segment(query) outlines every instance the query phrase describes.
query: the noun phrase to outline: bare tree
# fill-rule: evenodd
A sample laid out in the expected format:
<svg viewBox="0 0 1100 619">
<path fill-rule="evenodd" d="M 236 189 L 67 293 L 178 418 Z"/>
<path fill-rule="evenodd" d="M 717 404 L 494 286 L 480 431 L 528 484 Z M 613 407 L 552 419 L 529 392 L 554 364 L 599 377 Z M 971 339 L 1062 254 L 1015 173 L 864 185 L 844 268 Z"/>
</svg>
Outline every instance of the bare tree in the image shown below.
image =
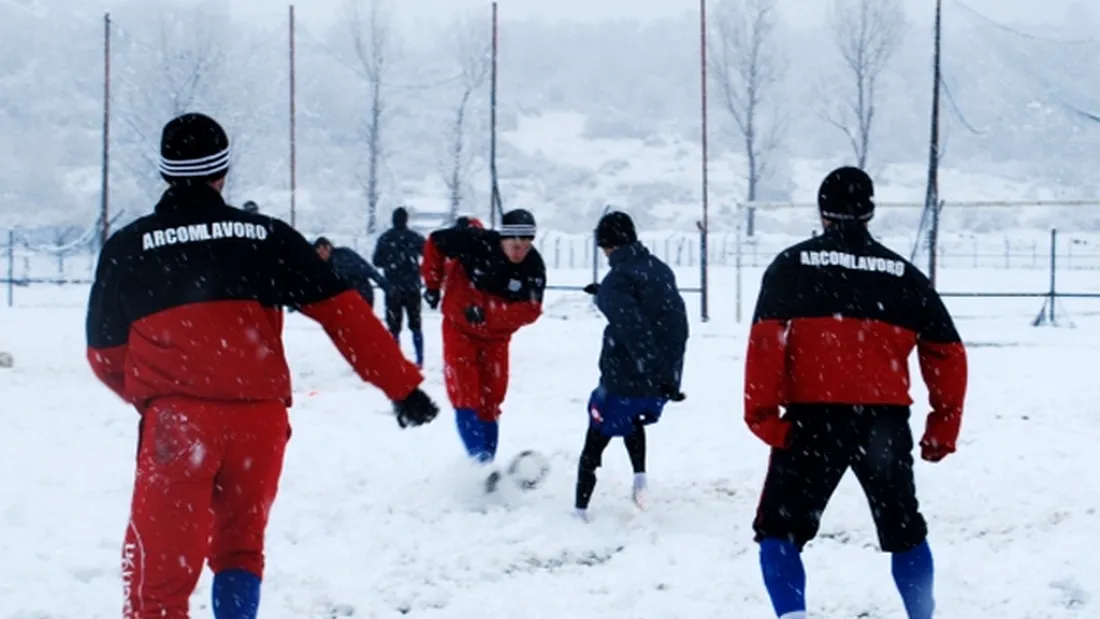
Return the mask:
<svg viewBox="0 0 1100 619">
<path fill-rule="evenodd" d="M 876 108 L 876 96 L 880 76 L 900 44 L 908 25 L 903 0 L 834 0 L 829 17 L 835 40 L 845 70 L 852 81 L 848 94 L 824 113 L 825 119 L 842 131 L 849 140 L 859 167 L 865 168 L 867 163 Z"/>
<path fill-rule="evenodd" d="M 471 166 L 471 157 L 467 155 L 466 142 L 469 111 L 475 92 L 485 84 L 491 64 L 490 50 L 491 44 L 484 21 L 470 14 L 455 20 L 452 27 L 450 44 L 460 70 L 460 98 L 455 108 L 451 130 L 451 146 L 444 179 L 449 194 L 451 222 L 458 218 L 463 192 Z"/>
<path fill-rule="evenodd" d="M 196 6 L 172 5 L 157 8 L 155 22 L 158 34 L 152 46 L 142 41 L 125 39 L 128 71 L 122 75 L 126 105 L 118 116 L 123 124 L 129 145 L 136 147 L 135 156 L 126 158 L 132 167 L 139 186 L 145 193 L 153 193 L 159 185 L 159 176 L 151 172 L 157 169 L 157 146 L 162 125 L 171 118 L 187 112 L 204 111 L 215 116 L 224 124 L 232 125 L 237 115 L 220 103 L 234 98 L 231 93 L 222 91 L 228 79 L 226 42 L 228 35 L 227 29 L 218 25 L 223 23 L 224 12 L 215 3 L 203 3 Z M 231 166 L 242 150 L 239 138 L 234 138 Z"/>
<path fill-rule="evenodd" d="M 368 203 L 366 233 L 375 234 L 378 224 L 377 210 L 380 199 L 380 161 L 383 154 L 382 134 L 384 123 L 385 104 L 383 94 L 384 81 L 389 72 L 391 44 L 391 30 L 387 13 L 380 4 L 380 0 L 349 0 L 347 11 L 354 49 L 370 91 L 370 103 L 367 122 L 366 135 L 368 152 L 367 175 L 363 181 Z"/>
<path fill-rule="evenodd" d="M 778 24 L 777 0 L 724 0 L 718 5 L 709 42 L 710 73 L 720 89 L 722 101 L 737 127 L 746 158 L 747 191 L 746 198 L 749 202 L 756 201 L 760 184 L 767 178 L 774 155 L 785 133 L 788 124 L 780 109 L 779 97 L 787 64 L 776 37 Z M 753 235 L 752 210 L 747 233 Z"/>
</svg>

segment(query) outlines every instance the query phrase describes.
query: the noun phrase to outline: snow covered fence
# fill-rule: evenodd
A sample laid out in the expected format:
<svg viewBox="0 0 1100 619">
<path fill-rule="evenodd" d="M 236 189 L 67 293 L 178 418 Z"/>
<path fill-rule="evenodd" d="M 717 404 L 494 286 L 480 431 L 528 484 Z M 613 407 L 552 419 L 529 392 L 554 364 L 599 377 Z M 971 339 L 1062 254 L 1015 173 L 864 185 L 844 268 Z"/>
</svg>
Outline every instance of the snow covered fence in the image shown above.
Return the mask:
<svg viewBox="0 0 1100 619">
<path fill-rule="evenodd" d="M 1060 234 L 1052 246 L 1048 229 L 999 230 L 987 223 L 971 232 L 946 231 L 941 237 L 938 257 L 939 287 L 948 297 L 973 298 L 1034 298 L 1039 305 L 1044 298 L 1100 298 L 1100 287 L 1090 285 L 1100 267 L 1100 234 L 1082 226 Z M 743 320 L 755 294 L 760 272 L 781 249 L 814 233 L 812 212 L 799 212 L 793 217 L 757 217 L 753 237 L 747 236 L 735 217 L 719 215 L 714 218 L 708 241 L 708 296 L 721 308 L 717 313 Z M 15 305 L 17 291 L 35 288 L 75 289 L 49 298 L 67 298 L 66 304 L 80 302 L 95 270 L 94 238 L 88 238 L 84 231 L 67 228 L 22 228 L 0 232 L 0 279 L 8 306 Z M 552 290 L 570 294 L 607 271 L 607 260 L 594 246 L 591 235 L 561 233 L 548 229 L 535 241 L 549 268 Z M 641 241 L 676 270 L 684 292 L 696 296 L 702 289 L 700 234 L 677 230 L 641 231 Z M 884 213 L 877 235 L 888 245 L 908 257 L 916 243 L 915 226 L 909 226 L 910 211 L 900 226 Z M 325 230 L 304 231 L 308 239 L 323 234 L 370 257 L 376 239 Z M 919 256 L 916 264 L 926 264 Z"/>
</svg>

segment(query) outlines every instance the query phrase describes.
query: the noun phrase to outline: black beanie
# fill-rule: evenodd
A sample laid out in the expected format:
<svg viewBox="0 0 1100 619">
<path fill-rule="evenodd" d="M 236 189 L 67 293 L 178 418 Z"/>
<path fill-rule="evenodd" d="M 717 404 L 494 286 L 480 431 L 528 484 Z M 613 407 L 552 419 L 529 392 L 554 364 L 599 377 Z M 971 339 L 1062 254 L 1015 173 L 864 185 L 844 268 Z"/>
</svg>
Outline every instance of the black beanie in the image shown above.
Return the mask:
<svg viewBox="0 0 1100 619">
<path fill-rule="evenodd" d="M 822 218 L 833 221 L 857 221 L 864 222 L 870 220 L 875 212 L 873 180 L 861 169 L 848 166 L 839 168 L 829 173 L 822 182 L 818 192 L 818 205 Z"/>
<path fill-rule="evenodd" d="M 501 236 L 505 238 L 520 238 L 533 239 L 536 235 L 536 222 L 534 217 L 529 211 L 522 209 L 515 209 L 503 214 L 501 221 L 501 225 L 498 231 Z"/>
<path fill-rule="evenodd" d="M 393 211 L 392 218 L 392 223 L 395 228 L 402 229 L 407 227 L 409 216 L 407 210 L 403 207 L 398 207 Z"/>
<path fill-rule="evenodd" d="M 613 211 L 603 216 L 598 223 L 595 233 L 597 246 L 601 248 L 612 248 L 626 246 L 638 241 L 635 225 L 630 216 L 623 212 Z"/>
<path fill-rule="evenodd" d="M 227 134 L 215 120 L 203 114 L 189 113 L 177 117 L 167 123 L 162 132 L 159 167 L 162 177 L 171 184 L 205 183 L 217 180 L 225 176 L 229 168 L 230 146 Z"/>
</svg>

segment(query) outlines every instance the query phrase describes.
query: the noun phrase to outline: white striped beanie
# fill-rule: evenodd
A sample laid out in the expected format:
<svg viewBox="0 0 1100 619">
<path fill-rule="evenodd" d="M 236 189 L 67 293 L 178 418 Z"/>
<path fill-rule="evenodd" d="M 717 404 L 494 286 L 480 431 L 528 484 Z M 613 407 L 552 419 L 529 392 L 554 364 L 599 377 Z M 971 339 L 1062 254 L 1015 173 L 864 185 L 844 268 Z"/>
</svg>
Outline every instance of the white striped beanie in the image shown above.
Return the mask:
<svg viewBox="0 0 1100 619">
<path fill-rule="evenodd" d="M 162 133 L 158 168 L 163 178 L 170 183 L 209 182 L 224 177 L 229 169 L 230 145 L 226 132 L 216 121 L 205 115 L 197 113 L 187 113 L 173 119 L 166 124 Z"/>
<path fill-rule="evenodd" d="M 526 238 L 533 239 L 536 235 L 536 222 L 534 216 L 529 211 L 522 209 L 514 209 L 503 214 L 501 220 L 501 225 L 498 229 L 498 233 L 505 238 Z"/>
</svg>

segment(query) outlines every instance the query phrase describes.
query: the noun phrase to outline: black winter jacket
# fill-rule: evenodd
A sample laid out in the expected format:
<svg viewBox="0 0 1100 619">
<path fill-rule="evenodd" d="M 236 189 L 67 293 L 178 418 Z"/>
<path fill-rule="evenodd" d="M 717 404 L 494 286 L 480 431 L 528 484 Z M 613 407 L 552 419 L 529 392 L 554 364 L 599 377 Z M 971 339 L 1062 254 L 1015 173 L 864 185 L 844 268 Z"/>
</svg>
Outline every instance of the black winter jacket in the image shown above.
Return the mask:
<svg viewBox="0 0 1100 619">
<path fill-rule="evenodd" d="M 639 241 L 615 250 L 609 257 L 610 270 L 601 283 L 596 298 L 597 305 L 608 321 L 604 334 L 599 364 L 601 375 L 600 383 L 610 394 L 623 397 L 662 397 L 662 385 L 679 390 L 689 328 L 684 300 L 678 290 L 674 273 L 666 264 L 654 256 Z"/>
<path fill-rule="evenodd" d="M 373 264 L 383 271 L 393 292 L 417 292 L 421 289 L 420 258 L 424 251 L 425 238 L 416 232 L 404 227 L 395 227 L 386 231 L 379 237 L 372 259 Z"/>
<path fill-rule="evenodd" d="M 385 291 L 388 287 L 388 282 L 375 268 L 352 249 L 345 247 L 337 247 L 332 249 L 329 261 L 330 266 L 339 278 L 348 286 L 355 289 L 369 304 L 374 305 L 374 293 L 372 281 L 377 282 Z"/>
</svg>

